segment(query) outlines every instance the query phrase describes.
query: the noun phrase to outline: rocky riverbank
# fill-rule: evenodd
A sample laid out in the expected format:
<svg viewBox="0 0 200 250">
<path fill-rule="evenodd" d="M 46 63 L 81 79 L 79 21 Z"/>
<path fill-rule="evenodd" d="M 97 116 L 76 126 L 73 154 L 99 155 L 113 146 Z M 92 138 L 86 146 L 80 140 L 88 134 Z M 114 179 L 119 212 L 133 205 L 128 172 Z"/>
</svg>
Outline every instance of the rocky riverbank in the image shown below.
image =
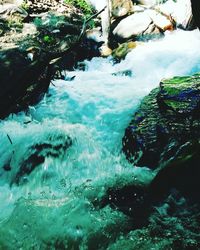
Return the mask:
<svg viewBox="0 0 200 250">
<path fill-rule="evenodd" d="M 178 27 L 185 29 L 190 29 L 195 28 L 191 14 L 191 6 L 186 2 L 180 14 L 177 10 L 180 6 L 180 2 L 175 3 L 171 1 L 157 5 L 151 5 L 144 3 L 133 4 L 132 7 L 123 12 L 119 9 L 112 11 L 113 15 L 111 22 L 110 38 L 109 42 L 111 49 L 100 48 L 103 42 L 99 27 L 99 20 L 93 21 L 97 27 L 94 29 L 89 29 L 85 34 L 84 16 L 80 9 L 60 1 L 42 1 L 3 1 L 0 5 L 0 70 L 1 74 L 0 79 L 0 87 L 5 90 L 1 92 L 0 113 L 0 118 L 4 118 L 11 113 L 26 109 L 30 105 L 37 102 L 47 90 L 51 80 L 56 76 L 64 78 L 60 73 L 62 69 L 70 69 L 77 65 L 77 62 L 87 58 L 90 59 L 101 54 L 105 56 L 112 54 L 113 58 L 117 62 L 125 58 L 126 54 L 139 45 L 138 41 L 144 41 L 157 38 L 163 35 L 166 31 L 174 29 Z"/>
<path fill-rule="evenodd" d="M 30 105 L 37 102 L 47 90 L 51 80 L 56 77 L 58 78 L 63 77 L 60 72 L 64 69 L 71 69 L 75 66 L 77 62 L 91 56 L 95 55 L 88 44 L 91 45 L 87 41 L 83 39 L 85 28 L 83 25 L 84 21 L 83 13 L 78 9 L 70 5 L 55 1 L 48 2 L 42 1 L 33 1 L 23 2 L 19 4 L 15 1 L 10 2 L 4 1 L 0 6 L 0 73 L 0 85 L 2 90 L 0 96 L 0 118 L 3 118 L 12 113 L 24 110 Z"/>
</svg>

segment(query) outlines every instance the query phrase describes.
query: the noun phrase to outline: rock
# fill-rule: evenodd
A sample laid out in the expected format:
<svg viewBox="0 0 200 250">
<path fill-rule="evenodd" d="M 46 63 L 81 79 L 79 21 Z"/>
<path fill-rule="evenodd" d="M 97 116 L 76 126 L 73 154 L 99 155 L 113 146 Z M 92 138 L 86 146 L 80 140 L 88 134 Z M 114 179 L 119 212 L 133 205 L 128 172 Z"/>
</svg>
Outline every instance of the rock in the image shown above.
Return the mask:
<svg viewBox="0 0 200 250">
<path fill-rule="evenodd" d="M 191 0 L 192 12 L 196 26 L 200 29 L 200 17 L 199 19 L 200 13 L 200 2 L 195 0 Z"/>
<path fill-rule="evenodd" d="M 192 12 L 191 5 L 191 0 L 184 0 L 180 1 L 180 0 L 176 2 L 176 6 L 177 4 L 176 11 L 174 14 L 174 18 L 177 24 L 177 27 L 187 30 L 190 30 L 195 28 Z"/>
<path fill-rule="evenodd" d="M 129 14 L 133 11 L 133 7 L 132 2 L 131 0 L 126 0 L 122 1 L 116 0 L 107 1 L 107 0 L 100 1 L 90 0 L 85 1 L 89 4 L 91 4 L 96 10 L 100 11 L 104 8 L 105 8 L 103 12 L 101 12 L 100 16 L 101 20 L 102 36 L 104 42 L 106 46 L 109 44 L 110 26 L 112 22 L 112 18 L 121 18 Z M 106 52 L 105 55 L 110 54 Z"/>
<path fill-rule="evenodd" d="M 52 76 L 50 67 L 48 65 L 48 61 L 45 60 L 45 54 L 40 53 L 37 48 L 33 48 L 35 53 L 37 54 L 37 58 L 33 61 L 28 58 L 29 51 L 21 51 L 17 48 L 13 48 L 5 51 L 0 51 L 0 85 L 1 89 L 0 96 L 0 117 L 1 119 L 5 117 L 11 113 L 26 109 L 29 105 L 34 103 L 40 99 L 42 94 L 46 92 L 50 83 L 50 80 Z"/>
<path fill-rule="evenodd" d="M 194 22 L 192 14 L 191 4 L 191 0 L 179 0 L 175 2 L 171 0 L 168 0 L 166 3 L 156 6 L 156 9 L 162 13 L 170 18 L 171 17 L 174 21 L 176 25 L 176 27 L 187 30 L 190 30 L 195 28 Z"/>
<path fill-rule="evenodd" d="M 51 80 L 54 76 L 56 72 L 62 69 L 71 68 L 75 66 L 76 62 L 80 59 L 85 59 L 87 55 L 88 50 L 82 53 L 81 48 L 83 47 L 84 41 L 80 45 L 78 42 L 82 25 L 82 16 L 79 16 L 79 20 L 75 19 L 71 19 L 74 13 L 73 11 L 74 7 L 70 8 L 70 15 L 62 15 L 58 13 L 43 13 L 41 17 L 35 18 L 34 22 L 26 23 L 22 22 L 22 27 L 16 29 L 17 23 L 13 19 L 14 25 L 10 26 L 10 23 L 6 20 L 2 20 L 0 23 L 0 31 L 2 35 L 0 38 L 0 83 L 1 90 L 0 97 L 0 120 L 12 113 L 27 109 L 28 106 L 37 102 L 48 89 Z"/>
<path fill-rule="evenodd" d="M 200 99 L 200 75 L 197 74 L 190 77 L 175 77 L 171 79 L 166 79 L 161 82 L 159 88 L 155 89 L 146 97 L 144 99 L 139 109 L 135 114 L 133 119 L 125 132 L 125 135 L 123 139 L 123 150 L 127 157 L 134 165 L 141 166 L 147 166 L 154 169 L 164 162 L 174 157 L 178 149 L 187 142 L 200 138 L 200 123 L 199 119 Z"/>
<path fill-rule="evenodd" d="M 199 181 L 200 177 L 200 170 L 198 162 L 200 161 L 200 140 L 193 139 L 195 140 L 187 142 L 178 149 L 176 154 L 174 158 L 169 160 L 163 165 L 158 173 L 152 182 L 150 186 L 149 191 L 151 198 L 154 202 L 160 201 L 164 197 L 166 197 L 173 188 L 177 189 L 180 192 L 191 201 L 200 201 L 199 193 L 200 183 Z"/>
<path fill-rule="evenodd" d="M 6 19 L 4 20 L 8 19 L 9 21 L 9 18 L 13 18 L 14 15 L 15 17 L 15 15 L 21 18 L 22 19 L 26 18 L 28 15 L 28 13 L 22 8 L 14 4 L 2 4 L 4 5 L 0 5 L 0 11 L 1 19 Z"/>
<path fill-rule="evenodd" d="M 124 70 L 122 71 L 118 71 L 111 74 L 114 76 L 123 76 L 132 77 L 133 73 L 132 70 Z"/>
<path fill-rule="evenodd" d="M 167 111 L 171 110 L 176 113 L 179 114 L 190 115 L 191 113 L 194 117 L 196 111 L 197 113 L 199 108 L 200 102 L 200 75 L 198 74 L 197 74 L 191 77 L 189 76 L 183 77 L 175 77 L 171 79 L 164 79 L 160 84 L 160 91 L 158 97 L 157 95 L 157 100 L 159 104 L 162 109 Z"/>
<path fill-rule="evenodd" d="M 111 55 L 112 54 L 112 50 L 106 45 L 104 43 L 100 48 L 100 52 L 102 57 L 107 57 Z"/>
<path fill-rule="evenodd" d="M 133 5 L 131 0 L 119 1 L 121 0 L 112 0 L 111 3 L 112 7 L 111 5 L 111 15 L 115 18 L 121 17 L 125 16 L 129 14 L 133 11 Z"/>
<path fill-rule="evenodd" d="M 126 55 L 132 50 L 137 47 L 137 43 L 132 41 L 130 42 L 128 42 L 120 44 L 117 48 L 113 50 L 112 55 L 115 61 L 117 61 L 117 62 L 123 59 L 125 59 Z"/>
<path fill-rule="evenodd" d="M 100 29 L 101 28 L 96 28 L 88 30 L 86 32 L 86 38 L 89 39 L 93 40 L 98 43 L 103 43 L 103 40 L 102 35 Z"/>
<path fill-rule="evenodd" d="M 66 135 L 66 131 L 59 128 L 54 128 L 50 127 L 43 129 L 39 128 L 35 126 L 32 131 L 24 129 L 24 133 L 19 136 L 11 135 L 10 141 L 12 142 L 11 146 L 12 150 L 8 146 L 6 154 L 2 155 L 1 160 L 1 166 L 0 170 L 1 176 L 4 176 L 4 180 L 8 181 L 9 185 L 18 184 L 16 185 L 25 184 L 28 180 L 32 180 L 28 177 L 37 169 L 42 171 L 45 169 L 41 168 L 45 163 L 46 160 L 48 160 L 48 165 L 50 172 L 54 171 L 50 163 L 50 159 L 60 159 L 64 157 L 68 148 L 72 145 L 72 141 L 70 137 Z M 42 173 L 43 178 L 48 178 L 48 169 Z"/>
<path fill-rule="evenodd" d="M 152 6 L 156 5 L 158 1 L 156 0 L 137 0 L 136 2 L 139 4 L 148 6 Z"/>
<path fill-rule="evenodd" d="M 152 20 L 154 24 L 157 28 L 163 32 L 165 32 L 167 30 L 172 30 L 174 29 L 173 24 L 167 16 L 165 16 L 158 12 L 154 10 L 148 10 L 148 14 Z"/>
<path fill-rule="evenodd" d="M 1 5 L 6 4 L 14 4 L 18 6 L 22 5 L 23 1 L 24 0 L 0 0 L 0 3 Z"/>
<path fill-rule="evenodd" d="M 75 19 L 80 19 L 80 16 L 82 16 L 82 14 L 80 10 L 72 5 L 73 4 L 65 4 L 64 1 L 60 0 L 50 0 L 52 1 L 44 0 L 28 0 L 26 4 L 26 9 L 27 7 L 28 13 L 32 16 L 38 16 L 38 14 L 43 14 L 41 13 L 50 12 L 59 13 L 67 15 L 68 17 L 72 17 Z"/>
<path fill-rule="evenodd" d="M 105 196 L 99 203 L 100 203 L 100 207 L 104 207 L 108 205 L 109 205 L 114 209 L 118 208 L 117 209 L 127 215 L 133 218 L 133 222 L 135 227 L 143 226 L 145 222 L 146 223 L 148 218 L 148 214 L 150 210 L 151 204 L 149 201 L 148 194 L 148 187 L 144 186 L 136 185 L 129 185 L 120 188 L 114 187 L 116 188 L 109 188 Z"/>
<path fill-rule="evenodd" d="M 135 13 L 125 18 L 120 22 L 119 23 L 113 31 L 114 36 L 118 37 L 121 40 L 126 40 L 130 38 L 141 36 L 148 28 L 149 26 L 152 22 L 151 18 L 144 12 L 140 13 Z"/>
<path fill-rule="evenodd" d="M 168 18 L 157 11 L 148 9 L 142 9 L 123 19 L 119 23 L 113 30 L 113 34 L 118 41 L 124 41 L 132 39 L 141 40 L 148 40 L 154 38 L 158 38 L 167 30 L 173 30 L 173 24 Z"/>
</svg>

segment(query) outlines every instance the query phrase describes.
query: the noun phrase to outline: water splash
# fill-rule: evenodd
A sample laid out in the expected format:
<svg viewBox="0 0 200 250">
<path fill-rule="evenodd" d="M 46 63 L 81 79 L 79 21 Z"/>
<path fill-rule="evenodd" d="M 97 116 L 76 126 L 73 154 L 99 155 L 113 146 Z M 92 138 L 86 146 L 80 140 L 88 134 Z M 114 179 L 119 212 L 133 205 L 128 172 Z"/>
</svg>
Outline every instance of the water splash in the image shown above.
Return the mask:
<svg viewBox="0 0 200 250">
<path fill-rule="evenodd" d="M 11 116 L 0 123 L 0 139 L 3 146 L 0 149 L 1 168 L 0 195 L 0 245 L 5 246 L 9 249 L 30 248 L 30 246 L 44 248 L 48 247 L 71 249 L 95 249 L 104 248 L 122 234 L 130 229 L 130 219 L 123 214 L 108 207 L 97 209 L 92 205 L 95 200 L 100 201 L 109 187 L 129 185 L 138 181 L 144 184 L 149 182 L 155 174 L 145 168 L 134 168 L 130 166 L 121 152 L 121 140 L 125 129 L 143 97 L 153 88 L 157 86 L 162 78 L 177 75 L 191 74 L 200 71 L 200 53 L 199 49 L 200 35 L 197 30 L 190 32 L 178 31 L 167 34 L 165 38 L 158 41 L 152 41 L 140 46 L 127 55 L 126 59 L 119 64 L 113 65 L 111 59 L 94 58 L 91 62 L 86 61 L 86 72 L 80 71 L 66 72 L 70 76 L 75 76 L 75 80 L 71 82 L 58 80 L 50 87 L 49 92 L 39 104 L 30 108 L 28 112 Z M 20 168 L 24 159 L 33 154 L 33 150 L 40 141 L 51 146 L 45 148 L 44 158 L 32 172 L 26 175 L 25 182 L 10 185 L 10 181 Z M 58 156 L 48 153 L 54 148 L 62 149 L 66 138 L 70 138 L 72 142 L 70 147 L 65 148 Z M 132 70 L 132 77 L 112 74 L 124 70 Z M 59 144 L 51 144 L 49 138 L 62 134 Z M 9 161 L 12 168 L 12 172 L 3 169 Z M 8 140 L 8 134 L 13 143 Z"/>
</svg>

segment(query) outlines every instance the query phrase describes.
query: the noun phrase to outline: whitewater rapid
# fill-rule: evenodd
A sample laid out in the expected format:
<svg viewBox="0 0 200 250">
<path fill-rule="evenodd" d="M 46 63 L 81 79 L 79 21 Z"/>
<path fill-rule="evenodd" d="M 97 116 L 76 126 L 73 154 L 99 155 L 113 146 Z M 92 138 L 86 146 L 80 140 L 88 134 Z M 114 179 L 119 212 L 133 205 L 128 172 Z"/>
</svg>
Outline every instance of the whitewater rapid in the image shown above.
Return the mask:
<svg viewBox="0 0 200 250">
<path fill-rule="evenodd" d="M 75 76 L 74 81 L 55 80 L 50 87 L 48 92 L 38 105 L 30 107 L 26 113 L 22 112 L 16 115 L 11 115 L 6 119 L 0 122 L 0 167 L 4 166 L 9 158 L 13 169 L 12 173 L 5 173 L 1 168 L 0 173 L 0 245 L 17 246 L 10 249 L 28 249 L 28 245 L 35 244 L 43 247 L 35 249 L 43 249 L 55 239 L 63 240 L 75 249 L 89 249 L 94 245 L 98 248 L 101 244 L 101 239 L 113 240 L 114 234 L 116 239 L 120 234 L 127 230 L 129 222 L 128 218 L 119 211 L 115 211 L 108 207 L 104 209 L 96 210 L 92 207 L 91 201 L 103 195 L 107 187 L 132 183 L 138 180 L 145 183 L 151 179 L 154 173 L 146 168 L 141 169 L 129 165 L 121 151 L 121 142 L 124 132 L 130 121 L 142 98 L 159 85 L 160 79 L 180 75 L 190 75 L 200 71 L 200 32 L 196 30 L 187 32 L 178 30 L 172 33 L 167 33 L 165 37 L 157 41 L 151 41 L 141 45 L 127 55 L 126 59 L 119 64 L 113 65 L 111 58 L 94 58 L 90 61 L 85 61 L 86 71 L 75 70 L 66 73 L 68 78 Z M 59 133 L 68 136 L 72 139 L 72 145 L 58 158 L 47 157 L 44 162 L 27 177 L 21 185 L 9 184 L 26 155 L 30 147 L 39 141 L 45 140 L 50 135 L 55 136 Z M 132 72 L 132 76 L 125 76 L 122 72 L 128 70 Z M 12 142 L 8 139 L 8 134 Z M 12 240 L 8 240 L 12 236 Z"/>
</svg>

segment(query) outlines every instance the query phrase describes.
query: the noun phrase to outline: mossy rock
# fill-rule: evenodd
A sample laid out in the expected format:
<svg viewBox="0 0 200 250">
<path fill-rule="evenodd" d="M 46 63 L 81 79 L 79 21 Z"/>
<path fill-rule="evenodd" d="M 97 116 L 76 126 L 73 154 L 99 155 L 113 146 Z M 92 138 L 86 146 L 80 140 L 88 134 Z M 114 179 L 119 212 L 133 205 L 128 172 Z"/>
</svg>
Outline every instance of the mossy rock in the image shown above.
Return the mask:
<svg viewBox="0 0 200 250">
<path fill-rule="evenodd" d="M 156 168 L 172 157 L 174 157 L 178 149 L 187 142 L 196 139 L 200 139 L 200 74 L 195 74 L 197 75 L 182 77 L 176 77 L 161 81 L 160 87 L 155 89 L 146 97 L 145 97 L 130 124 L 126 130 L 123 140 L 123 150 L 127 157 L 134 165 L 143 166 L 147 166 L 151 168 Z"/>
<path fill-rule="evenodd" d="M 158 97 L 160 104 L 166 105 L 166 109 L 170 109 L 181 114 L 186 114 L 192 112 L 194 112 L 199 104 L 200 96 L 200 74 L 197 74 L 191 77 L 190 76 L 176 77 L 170 79 L 166 79 L 161 82 L 160 85 L 160 93 Z"/>
<path fill-rule="evenodd" d="M 137 44 L 136 42 L 130 41 L 132 42 L 127 42 L 120 44 L 117 48 L 113 50 L 112 55 L 115 60 L 119 61 L 125 59 L 126 55 L 132 50 L 135 48 L 136 48 Z"/>
</svg>

